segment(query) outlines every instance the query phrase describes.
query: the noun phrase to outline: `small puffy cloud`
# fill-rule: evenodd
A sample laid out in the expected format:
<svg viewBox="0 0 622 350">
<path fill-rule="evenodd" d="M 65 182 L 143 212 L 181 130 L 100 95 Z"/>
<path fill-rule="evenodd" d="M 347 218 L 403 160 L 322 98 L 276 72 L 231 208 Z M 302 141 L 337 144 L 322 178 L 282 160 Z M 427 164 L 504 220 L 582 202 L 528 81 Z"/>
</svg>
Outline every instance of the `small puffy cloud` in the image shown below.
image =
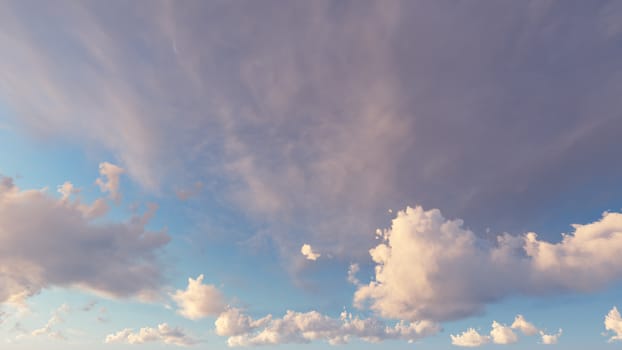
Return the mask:
<svg viewBox="0 0 622 350">
<path fill-rule="evenodd" d="M 469 328 L 468 330 L 460 334 L 454 335 L 450 335 L 452 344 L 456 346 L 467 347 L 477 347 L 486 344 L 490 342 L 490 336 L 482 335 L 473 328 Z"/>
<path fill-rule="evenodd" d="M 349 266 L 347 276 L 347 281 L 352 284 L 357 285 L 361 284 L 360 283 L 360 282 L 356 276 L 356 275 L 360 270 L 360 268 L 358 264 L 354 263 Z"/>
<path fill-rule="evenodd" d="M 147 327 L 141 328 L 138 332 L 134 332 L 133 329 L 127 328 L 116 333 L 107 335 L 105 339 L 105 343 L 115 343 L 138 344 L 157 342 L 179 346 L 188 346 L 196 344 L 198 342 L 191 337 L 182 329 L 175 327 L 170 327 L 167 323 L 162 323 L 155 328 Z"/>
<path fill-rule="evenodd" d="M 121 195 L 119 191 L 120 185 L 120 175 L 126 171 L 124 169 L 118 166 L 108 162 L 103 162 L 99 164 L 99 170 L 101 177 L 96 180 L 96 183 L 100 188 L 102 192 L 108 192 L 113 200 L 118 201 L 121 199 Z"/>
<path fill-rule="evenodd" d="M 613 335 L 609 338 L 608 342 L 622 341 L 622 318 L 616 306 L 614 306 L 605 317 L 604 323 L 606 331 L 613 333 Z"/>
<path fill-rule="evenodd" d="M 310 260 L 314 261 L 318 259 L 321 255 L 321 254 L 314 252 L 312 247 L 308 244 L 303 244 L 300 251 L 304 257 L 308 260 Z"/>
<path fill-rule="evenodd" d="M 68 200 L 71 195 L 75 194 L 80 192 L 80 190 L 74 187 L 74 186 L 71 182 L 67 181 L 66 182 L 59 186 L 58 186 L 57 190 L 61 195 L 61 200 Z"/>
<path fill-rule="evenodd" d="M 547 334 L 543 331 L 540 331 L 541 341 L 542 344 L 549 345 L 557 344 L 560 337 L 561 337 L 563 330 L 559 329 L 557 333 L 553 334 Z"/>
<path fill-rule="evenodd" d="M 226 306 L 224 298 L 221 292 L 215 286 L 202 283 L 204 278 L 202 274 L 195 279 L 189 277 L 186 290 L 178 290 L 171 296 L 179 307 L 178 313 L 186 318 L 195 320 L 209 316 L 214 316 L 219 314 L 224 311 Z"/>
<path fill-rule="evenodd" d="M 494 344 L 510 344 L 518 342 L 518 336 L 513 332 L 512 328 L 494 321 L 493 321 L 492 325 L 492 329 L 490 333 L 491 338 Z"/>
<path fill-rule="evenodd" d="M 114 297 L 132 297 L 159 290 L 163 277 L 156 252 L 170 240 L 165 232 L 146 231 L 144 223 L 131 218 L 128 222 L 116 222 L 96 223 L 80 203 L 56 198 L 40 190 L 20 190 L 10 178 L 3 178 L 0 183 L 0 303 L 19 304 L 48 286 L 74 287 Z M 70 186 L 64 186 L 67 191 Z"/>
<path fill-rule="evenodd" d="M 538 328 L 536 327 L 525 319 L 524 316 L 519 314 L 515 318 L 514 322 L 512 323 L 511 328 L 520 330 L 524 335 L 531 336 L 536 335 L 538 332 Z"/>
<path fill-rule="evenodd" d="M 316 311 L 304 312 L 287 311 L 282 318 L 274 319 L 271 315 L 255 320 L 236 309 L 230 309 L 219 316 L 215 323 L 217 334 L 229 337 L 227 342 L 230 347 L 243 346 L 274 345 L 292 343 L 306 343 L 317 340 L 323 340 L 333 344 L 340 344 L 347 343 L 352 338 L 357 338 L 370 342 L 378 342 L 388 339 L 401 339 L 412 341 L 437 333 L 440 328 L 438 324 L 429 321 L 411 322 L 399 322 L 392 326 L 386 325 L 377 319 L 372 318 L 362 319 L 343 312 L 339 318 L 332 318 Z"/>
<path fill-rule="evenodd" d="M 523 334 L 531 336 L 540 333 L 543 344 L 555 344 L 561 335 L 561 328 L 558 334 L 549 335 L 541 331 L 528 321 L 521 315 L 517 315 L 512 325 L 508 326 L 495 321 L 492 322 L 490 334 L 486 335 L 481 334 L 472 327 L 462 333 L 457 335 L 450 335 L 453 345 L 468 347 L 475 347 L 489 343 L 504 345 L 511 344 L 518 342 L 519 337 L 512 329 L 519 329 Z"/>
<path fill-rule="evenodd" d="M 586 225 L 573 225 L 574 233 L 564 235 L 560 243 L 551 243 L 539 240 L 535 233 L 514 236 L 504 234 L 497 237 L 496 243 L 479 238 L 472 232 L 464 228 L 461 220 L 446 220 L 437 209 L 427 211 L 420 207 L 410 208 L 399 211 L 390 228 L 376 233 L 382 242 L 369 252 L 376 265 L 375 278 L 368 284 L 359 286 L 354 297 L 355 306 L 362 308 L 369 307 L 385 318 L 413 320 L 428 319 L 439 321 L 457 319 L 472 315 L 483 310 L 486 304 L 513 295 L 539 295 L 564 291 L 590 292 L 622 277 L 622 261 L 617 258 L 622 247 L 622 213 L 604 213 L 600 220 Z"/>
</svg>

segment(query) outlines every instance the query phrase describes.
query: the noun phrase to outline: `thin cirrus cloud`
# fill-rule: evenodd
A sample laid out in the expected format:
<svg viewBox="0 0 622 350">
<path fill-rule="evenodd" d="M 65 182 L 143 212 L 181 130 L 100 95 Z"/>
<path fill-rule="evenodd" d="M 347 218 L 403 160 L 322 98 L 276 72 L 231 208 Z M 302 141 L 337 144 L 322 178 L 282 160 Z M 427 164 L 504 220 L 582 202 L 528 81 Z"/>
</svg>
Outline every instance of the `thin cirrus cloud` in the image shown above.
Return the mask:
<svg viewBox="0 0 622 350">
<path fill-rule="evenodd" d="M 270 224 L 270 234 L 284 255 L 295 257 L 293 247 L 301 241 L 290 232 L 302 230 L 320 251 L 336 256 L 363 257 L 371 243 L 366 235 L 384 220 L 383 209 L 416 201 L 466 219 L 474 225 L 495 224 L 512 229 L 529 220 L 545 220 L 549 209 L 591 177 L 594 196 L 612 197 L 607 181 L 622 175 L 622 166 L 614 160 L 622 122 L 608 111 L 621 109 L 620 92 L 620 60 L 607 59 L 621 54 L 618 43 L 622 32 L 612 19 L 621 13 L 619 6 L 606 2 L 573 6 L 552 2 L 530 1 L 502 4 L 492 1 L 457 3 L 449 1 L 390 1 L 374 3 L 316 1 L 295 3 L 155 2 L 148 7 L 92 2 L 61 2 L 52 9 L 15 1 L 7 5 L 0 15 L 0 42 L 5 52 L 0 59 L 0 70 L 5 72 L 0 87 L 5 103 L 20 117 L 10 121 L 30 133 L 103 149 L 116 154 L 131 177 L 150 190 L 181 188 L 209 177 L 205 193 L 215 192 L 235 205 L 248 218 Z M 567 204 L 576 210 L 589 209 L 590 203 L 579 201 Z"/>
<path fill-rule="evenodd" d="M 561 242 L 551 243 L 539 239 L 536 233 L 531 232 L 518 236 L 506 234 L 497 236 L 495 241 L 489 241 L 479 238 L 470 230 L 463 228 L 463 221 L 445 219 L 438 209 L 425 211 L 422 207 L 409 208 L 398 212 L 389 229 L 377 231 L 377 235 L 384 241 L 369 251 L 376 265 L 375 279 L 365 285 L 359 285 L 354 297 L 355 305 L 362 308 L 369 307 L 383 317 L 410 320 L 427 319 L 441 321 L 468 317 L 484 310 L 486 304 L 514 295 L 530 295 L 534 296 L 565 292 L 593 292 L 622 277 L 622 263 L 616 263 L 619 250 L 622 249 L 622 213 L 605 212 L 600 220 L 584 225 L 573 225 L 574 233 L 564 234 Z"/>
<path fill-rule="evenodd" d="M 159 261 L 158 251 L 171 240 L 166 233 L 146 230 L 147 217 L 133 217 L 126 222 L 93 222 L 93 218 L 100 216 L 106 207 L 98 199 L 91 205 L 82 204 L 78 199 L 71 201 L 66 196 L 69 186 L 66 182 L 60 200 L 41 190 L 22 190 L 16 186 L 11 178 L 0 178 L 0 257 L 0 302 L 23 304 L 27 298 L 49 287 L 74 287 L 114 297 L 131 297 L 148 298 L 157 294 L 163 282 L 162 266 Z"/>
</svg>

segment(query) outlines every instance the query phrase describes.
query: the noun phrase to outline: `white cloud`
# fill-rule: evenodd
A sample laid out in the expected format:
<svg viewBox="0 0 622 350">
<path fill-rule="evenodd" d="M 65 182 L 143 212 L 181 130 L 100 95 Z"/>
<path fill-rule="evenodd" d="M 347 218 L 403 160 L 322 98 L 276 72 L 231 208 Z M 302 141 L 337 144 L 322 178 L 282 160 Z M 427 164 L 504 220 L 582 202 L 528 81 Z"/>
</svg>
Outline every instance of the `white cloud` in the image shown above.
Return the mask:
<svg viewBox="0 0 622 350">
<path fill-rule="evenodd" d="M 622 341 L 622 318 L 616 306 L 614 306 L 605 317 L 604 323 L 606 331 L 612 332 L 614 334 L 609 338 L 609 342 Z"/>
<path fill-rule="evenodd" d="M 357 338 L 370 342 L 377 342 L 387 339 L 401 339 L 412 341 L 437 333 L 440 328 L 438 324 L 426 321 L 408 323 L 400 321 L 391 327 L 376 319 L 371 318 L 363 319 L 351 315 L 344 311 L 339 318 L 332 318 L 316 311 L 302 312 L 287 311 L 283 318 L 275 319 L 270 315 L 254 320 L 237 309 L 230 309 L 219 316 L 215 323 L 217 334 L 229 337 L 227 342 L 230 347 L 241 346 L 252 346 L 273 344 L 306 343 L 317 340 L 323 340 L 333 344 L 341 344 L 346 343 L 353 338 Z"/>
<path fill-rule="evenodd" d="M 387 318 L 415 320 L 419 319 L 450 320 L 472 315 L 482 310 L 487 303 L 497 301 L 511 295 L 538 295 L 562 291 L 590 292 L 602 287 L 622 276 L 622 263 L 617 257 L 622 247 L 622 213 L 604 213 L 600 220 L 586 225 L 573 225 L 575 233 L 565 235 L 560 243 L 551 243 L 538 240 L 536 233 L 513 236 L 506 234 L 498 236 L 495 243 L 478 238 L 470 231 L 463 228 L 461 220 L 446 220 L 437 209 L 426 211 L 420 207 L 410 208 L 397 213 L 391 228 L 377 233 L 384 241 L 369 251 L 376 265 L 375 279 L 368 284 L 359 286 L 355 294 L 354 301 L 357 307 L 368 307 Z"/>
<path fill-rule="evenodd" d="M 524 316 L 519 314 L 515 318 L 514 322 L 512 323 L 511 328 L 520 330 L 523 334 L 528 336 L 532 336 L 538 333 L 538 329 L 531 323 L 527 321 L 524 317 Z"/>
<path fill-rule="evenodd" d="M 352 284 L 357 285 L 361 284 L 359 280 L 356 276 L 360 269 L 359 265 L 355 263 L 354 263 L 349 266 L 347 276 L 347 281 Z"/>
<path fill-rule="evenodd" d="M 107 335 L 105 339 L 105 343 L 116 343 L 139 344 L 155 342 L 161 342 L 165 344 L 180 346 L 188 346 L 196 344 L 198 342 L 188 335 L 186 333 L 183 329 L 170 327 L 167 323 L 162 323 L 155 328 L 147 327 L 141 328 L 138 332 L 134 332 L 133 329 L 128 328 L 113 334 Z"/>
<path fill-rule="evenodd" d="M 314 261 L 318 259 L 321 255 L 321 254 L 314 252 L 312 247 L 308 244 L 303 244 L 300 250 L 302 254 L 307 260 L 311 260 Z"/>
<path fill-rule="evenodd" d="M 543 331 L 539 331 L 541 338 L 541 343 L 547 345 L 553 345 L 558 343 L 558 341 L 562 334 L 563 330 L 559 329 L 557 333 L 553 334 L 547 334 Z"/>
<path fill-rule="evenodd" d="M 450 335 L 451 340 L 453 345 L 464 347 L 477 347 L 486 344 L 490 342 L 490 336 L 482 335 L 473 328 L 469 328 L 468 330 L 460 334 L 454 335 Z"/>
<path fill-rule="evenodd" d="M 0 303 L 23 303 L 25 299 L 44 288 L 53 286 L 66 287 L 75 287 L 115 297 L 139 296 L 159 289 L 162 282 L 162 277 L 156 251 L 170 240 L 165 232 L 152 232 L 145 230 L 144 223 L 133 218 L 126 222 L 94 223 L 79 203 L 53 197 L 40 190 L 20 190 L 9 177 L 0 180 L 0 261 Z"/>
<path fill-rule="evenodd" d="M 36 336 L 42 335 L 46 335 L 50 338 L 60 340 L 67 340 L 64 334 L 57 330 L 53 328 L 59 324 L 66 322 L 62 317 L 63 314 L 68 314 L 70 310 L 69 306 L 67 304 L 63 304 L 58 308 L 54 311 L 51 317 L 46 324 L 46 325 L 41 328 L 36 329 L 31 332 L 31 335 Z"/>
<path fill-rule="evenodd" d="M 494 321 L 493 321 L 492 325 L 492 329 L 490 333 L 491 338 L 494 344 L 510 344 L 518 342 L 518 336 L 513 332 L 512 328 Z"/>
<path fill-rule="evenodd" d="M 179 307 L 178 313 L 187 318 L 195 320 L 209 316 L 216 316 L 224 310 L 226 305 L 223 295 L 215 286 L 202 283 L 204 276 L 200 275 L 195 279 L 189 278 L 186 290 L 178 290 L 171 296 Z"/>
<path fill-rule="evenodd" d="M 120 177 L 125 171 L 124 169 L 116 165 L 112 164 L 108 162 L 103 162 L 99 164 L 99 170 L 101 177 L 96 180 L 96 183 L 100 188 L 102 192 L 108 192 L 111 198 L 117 202 L 121 200 L 121 195 L 119 191 L 120 185 Z"/>
<path fill-rule="evenodd" d="M 491 327 L 490 335 L 482 335 L 473 328 L 470 328 L 462 333 L 457 335 L 450 335 L 453 345 L 469 347 L 477 347 L 491 342 L 495 344 L 506 345 L 518 342 L 519 337 L 512 329 L 517 329 L 521 330 L 523 334 L 531 336 L 540 333 L 542 338 L 542 342 L 546 344 L 554 344 L 561 335 L 561 328 L 559 334 L 549 335 L 545 334 L 530 323 L 521 315 L 517 315 L 511 327 L 493 320 Z"/>
</svg>

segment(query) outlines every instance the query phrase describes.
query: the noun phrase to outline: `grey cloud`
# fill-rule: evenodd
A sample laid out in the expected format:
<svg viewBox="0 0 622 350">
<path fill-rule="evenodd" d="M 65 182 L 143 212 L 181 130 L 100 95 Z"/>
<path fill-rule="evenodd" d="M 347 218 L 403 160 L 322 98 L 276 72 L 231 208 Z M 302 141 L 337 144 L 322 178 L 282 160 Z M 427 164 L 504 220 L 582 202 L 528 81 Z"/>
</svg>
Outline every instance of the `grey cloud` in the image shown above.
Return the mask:
<svg viewBox="0 0 622 350">
<path fill-rule="evenodd" d="M 28 297 L 52 286 L 80 288 L 114 297 L 150 297 L 160 288 L 162 281 L 162 268 L 158 260 L 158 250 L 170 240 L 166 233 L 146 231 L 144 219 L 133 219 L 128 222 L 93 223 L 83 213 L 79 203 L 59 200 L 39 190 L 21 190 L 5 179 L 0 187 L 0 302 L 19 303 Z"/>
<path fill-rule="evenodd" d="M 622 175 L 622 164 L 616 158 L 622 124 L 618 115 L 622 82 L 619 40 L 621 33 L 614 19 L 622 17 L 619 8 L 606 1 L 588 5 L 580 2 L 454 2 L 448 1 L 316 2 L 150 2 L 150 6 L 113 2 L 65 2 L 52 9 L 29 2 L 12 2 L 0 16 L 0 42 L 8 53 L 0 59 L 0 68 L 5 74 L 0 84 L 0 96 L 19 116 L 14 122 L 47 137 L 74 136 L 77 144 L 90 144 L 115 152 L 130 175 L 150 189 L 204 181 L 206 196 L 224 197 L 236 204 L 250 219 L 267 223 L 283 254 L 295 256 L 304 236 L 325 253 L 362 257 L 372 243 L 370 233 L 385 221 L 384 209 L 414 203 L 441 208 L 451 216 L 463 217 L 476 226 L 484 222 L 512 229 L 546 218 L 546 210 L 590 185 L 594 198 L 614 198 L 606 183 Z M 571 210 L 587 209 L 588 201 L 567 203 Z"/>
</svg>

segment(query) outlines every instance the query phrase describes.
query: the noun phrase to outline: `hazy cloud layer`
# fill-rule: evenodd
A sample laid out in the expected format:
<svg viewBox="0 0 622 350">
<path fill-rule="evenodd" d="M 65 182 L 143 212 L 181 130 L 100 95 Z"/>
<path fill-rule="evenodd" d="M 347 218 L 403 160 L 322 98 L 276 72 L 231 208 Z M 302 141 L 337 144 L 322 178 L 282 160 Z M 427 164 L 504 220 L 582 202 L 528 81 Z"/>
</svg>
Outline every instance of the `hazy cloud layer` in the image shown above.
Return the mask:
<svg viewBox="0 0 622 350">
<path fill-rule="evenodd" d="M 252 219 L 270 224 L 270 233 L 285 255 L 295 255 L 304 235 L 323 253 L 361 257 L 372 243 L 365 236 L 383 222 L 385 209 L 418 202 L 464 218 L 476 226 L 524 227 L 526 222 L 546 219 L 563 199 L 580 197 L 579 187 L 591 185 L 591 198 L 613 198 L 610 182 L 622 176 L 622 162 L 616 161 L 622 124 L 616 111 L 622 110 L 622 68 L 619 19 L 622 13 L 615 2 L 575 3 L 536 0 L 516 2 L 393 1 L 240 2 L 150 2 L 148 6 L 118 2 L 59 2 L 53 7 L 39 6 L 33 1 L 14 1 L 4 6 L 0 16 L 1 71 L 0 94 L 14 117 L 11 122 L 33 134 L 113 152 L 131 176 L 149 189 L 185 187 L 197 181 L 205 182 L 205 195 L 228 199 Z M 586 210 L 595 203 L 588 201 L 564 201 L 570 211 Z"/>
<path fill-rule="evenodd" d="M 622 263 L 617 257 L 622 245 L 622 213 L 604 213 L 600 220 L 584 225 L 573 225 L 574 233 L 564 234 L 561 242 L 553 243 L 539 240 L 537 234 L 532 232 L 517 236 L 506 234 L 497 236 L 495 242 L 479 238 L 471 231 L 464 228 L 462 220 L 447 220 L 435 209 L 427 211 L 420 207 L 399 211 L 390 228 L 376 233 L 384 241 L 369 251 L 376 265 L 374 278 L 369 284 L 359 286 L 355 294 L 354 301 L 359 308 L 368 306 L 382 316 L 387 318 L 413 320 L 428 319 L 440 321 L 466 317 L 482 311 L 486 304 L 514 295 L 539 295 L 563 292 L 589 292 L 597 290 L 622 277 Z M 529 326 L 518 320 L 517 328 L 521 327 L 529 332 Z"/>
<path fill-rule="evenodd" d="M 0 302 L 21 303 L 26 298 L 50 286 L 76 287 L 115 297 L 145 296 L 160 288 L 162 281 L 162 271 L 157 259 L 157 251 L 169 241 L 169 236 L 163 232 L 152 232 L 145 229 L 145 218 L 134 217 L 126 222 L 92 222 L 88 210 L 78 201 L 70 201 L 64 196 L 60 199 L 51 196 L 42 190 L 21 190 L 14 185 L 11 178 L 0 178 Z"/>
</svg>

